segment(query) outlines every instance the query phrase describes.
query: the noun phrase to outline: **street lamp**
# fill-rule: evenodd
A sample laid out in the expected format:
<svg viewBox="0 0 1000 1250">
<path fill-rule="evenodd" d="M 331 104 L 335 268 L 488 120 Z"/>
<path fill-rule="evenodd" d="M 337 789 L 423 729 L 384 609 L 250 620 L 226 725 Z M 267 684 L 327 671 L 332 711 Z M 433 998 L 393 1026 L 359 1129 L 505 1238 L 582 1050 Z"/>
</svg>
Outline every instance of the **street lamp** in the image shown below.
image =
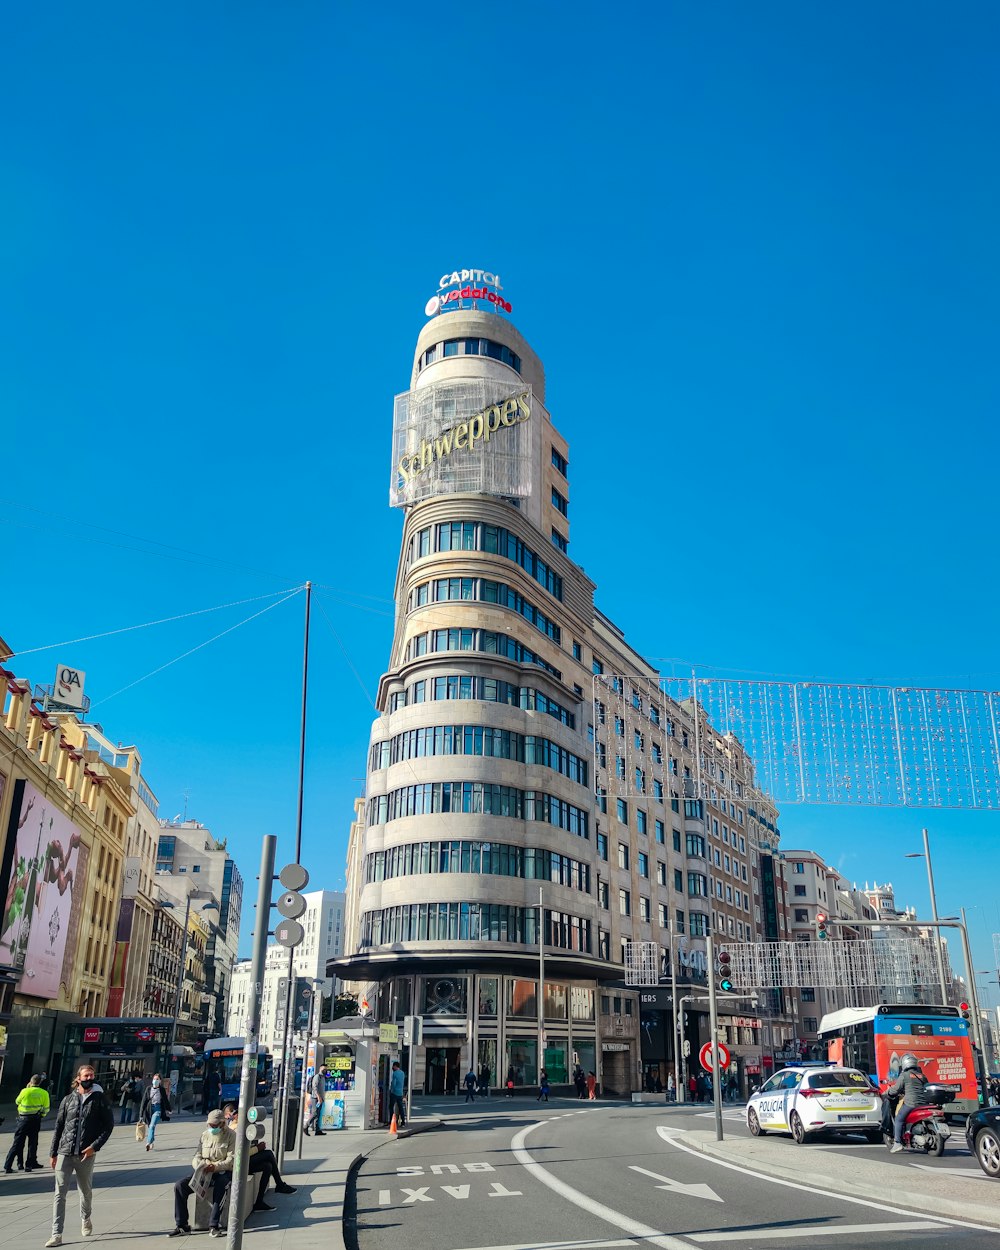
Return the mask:
<svg viewBox="0 0 1000 1250">
<path fill-rule="evenodd" d="M 171 1052 L 176 1043 L 176 1038 L 186 967 L 186 960 L 188 941 L 188 930 L 192 899 L 206 897 L 212 900 L 211 891 L 195 889 L 187 895 L 183 928 L 183 933 L 178 980 L 170 1037 Z M 180 905 L 170 900 L 159 899 L 157 906 L 164 909 L 175 909 Z M 219 911 L 219 904 L 213 900 L 203 904 L 200 911 L 214 910 Z"/>
<path fill-rule="evenodd" d="M 926 860 L 932 918 L 937 921 L 938 917 L 931 857 L 929 847 L 928 832 L 925 827 L 922 831 L 924 851 L 920 853 L 906 853 L 905 858 L 922 858 Z M 949 1001 L 944 965 L 941 933 L 937 928 L 934 934 L 934 942 L 942 1002 L 942 1006 L 947 1006 Z"/>
</svg>

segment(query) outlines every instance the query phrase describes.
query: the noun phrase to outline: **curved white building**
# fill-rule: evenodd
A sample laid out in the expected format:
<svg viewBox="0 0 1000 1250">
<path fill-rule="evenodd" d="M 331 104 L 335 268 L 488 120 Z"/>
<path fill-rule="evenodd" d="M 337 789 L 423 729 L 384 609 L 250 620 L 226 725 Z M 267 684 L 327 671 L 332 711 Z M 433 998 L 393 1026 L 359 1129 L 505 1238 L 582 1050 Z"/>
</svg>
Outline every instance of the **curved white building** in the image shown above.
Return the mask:
<svg viewBox="0 0 1000 1250">
<path fill-rule="evenodd" d="M 713 906 L 703 892 L 689 923 L 685 849 L 706 869 L 705 808 L 684 800 L 683 778 L 690 775 L 689 713 L 658 695 L 656 672 L 593 605 L 594 585 L 568 555 L 570 527 L 569 451 L 545 407 L 545 375 L 540 359 L 510 322 L 498 313 L 465 307 L 430 318 L 418 337 L 409 392 L 397 398 L 390 501 L 406 511 L 396 584 L 397 624 L 371 736 L 363 819 L 355 824 L 349 867 L 347 957 L 330 967 L 346 980 L 378 985 L 378 1019 L 424 1016 L 424 1047 L 412 1057 L 415 1084 L 433 1093 L 455 1087 L 470 1065 L 489 1068 L 492 1083 L 533 1084 L 538 1068 L 539 888 L 542 892 L 545 987 L 544 1064 L 553 1083 L 565 1082 L 577 1061 L 614 1092 L 638 1088 L 641 1077 L 638 996 L 623 989 L 623 944 L 631 938 L 667 944 L 670 925 L 694 938 L 713 923 Z M 721 931 L 749 935 L 751 912 L 745 865 L 737 910 L 720 898 Z M 635 674 L 642 694 L 616 687 L 614 707 L 595 697 L 594 674 Z M 615 737 L 630 736 L 629 770 L 635 769 L 636 799 L 615 800 L 626 752 L 616 755 Z M 748 767 L 737 744 L 719 738 L 733 778 Z M 733 859 L 750 862 L 733 806 Z M 685 956 L 684 972 L 703 980 L 704 966 Z"/>
</svg>

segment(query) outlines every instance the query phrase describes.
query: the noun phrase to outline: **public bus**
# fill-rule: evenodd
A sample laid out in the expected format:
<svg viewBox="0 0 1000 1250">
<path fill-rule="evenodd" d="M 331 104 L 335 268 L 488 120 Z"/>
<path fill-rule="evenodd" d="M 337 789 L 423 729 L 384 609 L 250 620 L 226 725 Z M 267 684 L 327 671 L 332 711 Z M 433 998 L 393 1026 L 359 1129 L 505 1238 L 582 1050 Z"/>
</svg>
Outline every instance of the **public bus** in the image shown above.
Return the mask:
<svg viewBox="0 0 1000 1250">
<path fill-rule="evenodd" d="M 883 1004 L 870 1007 L 849 1007 L 824 1015 L 820 1021 L 819 1038 L 826 1043 L 828 1061 L 867 1072 L 876 1085 L 898 1078 L 902 1056 L 910 1052 L 916 1056 L 929 1081 L 951 1087 L 955 1090 L 955 1100 L 944 1107 L 947 1114 L 967 1115 L 979 1107 L 976 1067 L 969 1032 L 969 1024 L 955 1007 Z"/>
<path fill-rule="evenodd" d="M 239 1097 L 245 1040 L 237 1036 L 207 1040 L 203 1049 L 204 1064 L 204 1078 L 210 1090 L 218 1089 L 218 1101 L 213 1100 L 213 1106 L 229 1101 L 237 1102 Z M 257 1070 L 256 1099 L 263 1099 L 271 1094 L 273 1061 L 269 1048 L 260 1044 L 257 1049 Z"/>
</svg>

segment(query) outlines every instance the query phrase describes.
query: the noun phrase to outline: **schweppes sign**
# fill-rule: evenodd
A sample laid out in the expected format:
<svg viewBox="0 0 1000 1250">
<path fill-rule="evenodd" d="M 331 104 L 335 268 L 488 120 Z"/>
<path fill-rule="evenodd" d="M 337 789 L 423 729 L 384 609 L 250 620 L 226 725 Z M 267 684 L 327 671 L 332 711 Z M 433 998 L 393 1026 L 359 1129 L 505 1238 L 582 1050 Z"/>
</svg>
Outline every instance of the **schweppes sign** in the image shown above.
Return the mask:
<svg viewBox="0 0 1000 1250">
<path fill-rule="evenodd" d="M 470 455 L 483 449 L 494 436 L 529 419 L 531 414 L 531 391 L 526 389 L 518 394 L 489 405 L 434 437 L 421 439 L 419 448 L 400 457 L 395 466 L 402 486 L 454 455 Z"/>
</svg>

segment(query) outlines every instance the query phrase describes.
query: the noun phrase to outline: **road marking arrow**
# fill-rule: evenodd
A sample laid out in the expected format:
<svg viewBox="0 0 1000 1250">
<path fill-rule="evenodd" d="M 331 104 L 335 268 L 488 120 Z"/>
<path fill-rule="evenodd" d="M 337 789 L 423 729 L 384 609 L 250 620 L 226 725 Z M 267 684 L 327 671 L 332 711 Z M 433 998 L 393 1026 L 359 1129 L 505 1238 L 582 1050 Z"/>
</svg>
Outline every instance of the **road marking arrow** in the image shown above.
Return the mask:
<svg viewBox="0 0 1000 1250">
<path fill-rule="evenodd" d="M 672 1192 L 689 1196 L 697 1197 L 721 1203 L 725 1200 L 720 1197 L 705 1183 L 686 1184 L 675 1181 L 638 1166 L 630 1164 L 630 1169 L 661 1182 L 657 1187 Z"/>
</svg>

